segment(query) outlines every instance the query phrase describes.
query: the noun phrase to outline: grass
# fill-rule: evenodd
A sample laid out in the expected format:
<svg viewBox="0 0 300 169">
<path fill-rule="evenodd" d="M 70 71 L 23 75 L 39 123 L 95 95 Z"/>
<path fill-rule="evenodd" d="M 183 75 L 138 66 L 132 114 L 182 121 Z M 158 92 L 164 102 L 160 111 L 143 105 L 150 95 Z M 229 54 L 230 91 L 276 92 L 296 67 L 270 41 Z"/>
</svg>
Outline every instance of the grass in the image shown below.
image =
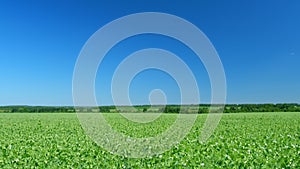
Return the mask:
<svg viewBox="0 0 300 169">
<path fill-rule="evenodd" d="M 213 136 L 205 143 L 201 143 L 198 138 L 206 115 L 199 115 L 195 124 L 190 132 L 181 143 L 162 154 L 151 158 L 139 159 L 127 158 L 111 154 L 95 144 L 89 137 L 85 135 L 75 114 L 68 113 L 64 114 L 46 113 L 36 114 L 16 113 L 0 114 L 0 168 L 202 168 L 300 168 L 300 113 L 280 112 L 274 113 L 250 113 L 224 114 L 220 123 Z M 114 129 L 125 134 L 136 137 L 154 136 L 162 132 L 171 125 L 176 117 L 176 114 L 164 114 L 155 121 L 148 124 L 139 125 L 127 121 L 116 114 L 104 114 L 107 121 L 111 123 Z"/>
</svg>

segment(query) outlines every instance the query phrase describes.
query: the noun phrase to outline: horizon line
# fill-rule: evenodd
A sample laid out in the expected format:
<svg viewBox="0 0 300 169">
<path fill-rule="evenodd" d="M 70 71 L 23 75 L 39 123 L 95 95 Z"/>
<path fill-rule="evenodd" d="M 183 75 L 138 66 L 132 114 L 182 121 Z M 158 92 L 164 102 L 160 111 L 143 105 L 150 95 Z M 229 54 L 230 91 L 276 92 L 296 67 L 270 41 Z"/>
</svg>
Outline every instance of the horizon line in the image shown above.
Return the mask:
<svg viewBox="0 0 300 169">
<path fill-rule="evenodd" d="M 258 105 L 271 104 L 300 104 L 300 103 L 294 102 L 265 102 L 257 103 L 244 102 L 240 103 L 212 103 L 199 103 L 181 104 L 177 104 L 173 103 L 164 105 L 162 104 L 158 104 L 154 105 L 153 106 L 159 106 L 176 105 L 239 105 L 248 104 L 252 105 L 256 104 Z M 11 107 L 15 106 L 16 107 L 20 106 L 37 107 L 94 107 L 96 106 L 86 105 L 79 106 L 71 105 L 52 105 L 40 104 L 36 105 L 32 104 L 8 104 L 6 105 L 0 105 L 0 107 Z M 150 104 L 136 104 L 132 105 L 98 105 L 95 107 L 99 107 L 104 106 L 102 107 L 109 106 L 152 106 L 152 105 Z"/>
</svg>

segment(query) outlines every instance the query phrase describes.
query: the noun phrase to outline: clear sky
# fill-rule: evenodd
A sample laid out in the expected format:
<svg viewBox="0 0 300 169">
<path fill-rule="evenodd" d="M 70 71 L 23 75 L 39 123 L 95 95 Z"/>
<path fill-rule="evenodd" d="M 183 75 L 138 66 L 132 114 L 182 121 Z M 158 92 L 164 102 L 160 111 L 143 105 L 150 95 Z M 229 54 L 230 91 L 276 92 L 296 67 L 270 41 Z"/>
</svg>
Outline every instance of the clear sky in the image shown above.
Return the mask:
<svg viewBox="0 0 300 169">
<path fill-rule="evenodd" d="M 140 12 L 160 12 L 169 13 L 184 18 L 197 26 L 206 34 L 217 50 L 225 70 L 227 81 L 227 103 L 268 103 L 287 102 L 300 103 L 300 2 L 296 0 L 275 0 L 216 1 L 212 0 L 206 1 L 197 0 L 193 1 L 142 0 L 110 1 L 57 1 L 53 0 L 33 1 L 0 1 L 0 105 L 72 105 L 72 78 L 75 63 L 81 48 L 92 34 L 104 25 L 115 19 L 130 14 Z M 102 104 L 112 104 L 109 78 L 122 59 L 134 51 L 151 47 L 163 48 L 179 55 L 191 68 L 194 73 L 199 84 L 202 103 L 210 101 L 210 84 L 203 65 L 192 57 L 190 51 L 183 45 L 167 37 L 152 35 L 140 35 L 123 41 L 112 49 L 106 57 L 98 71 L 96 82 L 96 95 Z M 160 88 L 165 91 L 170 103 L 178 103 L 178 87 L 172 78 L 160 71 L 150 70 L 141 73 L 133 80 L 130 90 L 130 95 L 134 104 L 147 104 L 149 91 L 156 88 Z"/>
</svg>

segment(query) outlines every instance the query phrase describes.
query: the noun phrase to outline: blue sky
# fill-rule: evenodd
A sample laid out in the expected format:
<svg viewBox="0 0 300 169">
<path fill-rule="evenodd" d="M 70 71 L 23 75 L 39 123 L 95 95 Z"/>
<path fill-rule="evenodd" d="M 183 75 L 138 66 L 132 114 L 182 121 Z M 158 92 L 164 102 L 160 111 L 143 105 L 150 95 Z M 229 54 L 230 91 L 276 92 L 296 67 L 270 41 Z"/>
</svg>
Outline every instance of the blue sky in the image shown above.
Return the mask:
<svg viewBox="0 0 300 169">
<path fill-rule="evenodd" d="M 262 1 L 258 0 L 254 1 L 168 1 L 164 0 L 142 1 L 129 1 L 0 1 L 0 105 L 72 105 L 72 78 L 75 63 L 81 48 L 92 34 L 104 25 L 115 19 L 130 14 L 140 12 L 161 12 L 173 14 L 185 19 L 197 26 L 205 33 L 215 47 L 223 64 L 227 80 L 227 103 L 262 103 L 295 102 L 300 103 L 300 31 L 300 1 L 294 0 Z M 162 48 L 176 53 L 188 64 L 195 75 L 199 86 L 202 102 L 210 102 L 210 84 L 205 70 L 201 62 L 193 57 L 191 52 L 183 45 L 167 37 L 151 35 L 141 35 L 124 40 L 108 53 L 98 71 L 96 82 L 96 94 L 100 104 L 112 104 L 109 78 L 118 64 L 127 55 L 137 50 L 152 47 Z M 161 72 L 150 70 L 141 73 L 133 80 L 130 90 L 130 95 L 133 103 L 139 104 L 148 103 L 148 95 L 151 90 L 157 88 L 165 90 L 169 103 L 177 103 L 179 98 L 178 87 L 172 78 Z"/>
</svg>

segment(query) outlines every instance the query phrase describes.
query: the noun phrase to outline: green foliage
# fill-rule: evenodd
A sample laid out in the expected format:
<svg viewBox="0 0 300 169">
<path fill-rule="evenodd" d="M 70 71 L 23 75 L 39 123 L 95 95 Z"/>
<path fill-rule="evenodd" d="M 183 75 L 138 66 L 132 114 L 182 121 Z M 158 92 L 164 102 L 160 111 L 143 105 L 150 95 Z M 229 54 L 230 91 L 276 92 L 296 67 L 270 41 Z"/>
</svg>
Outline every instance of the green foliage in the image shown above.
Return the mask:
<svg viewBox="0 0 300 169">
<path fill-rule="evenodd" d="M 199 136 L 207 115 L 199 115 L 194 126 L 184 140 L 180 143 L 164 153 L 151 158 L 141 159 L 132 159 L 114 155 L 99 147 L 87 136 L 84 133 L 75 114 L 69 113 L 45 113 L 41 114 L 37 113 L 0 113 L 0 168 L 117 168 L 300 168 L 300 113 L 284 112 L 286 113 L 252 113 L 224 114 L 220 123 L 214 134 L 207 142 L 203 143 L 199 141 Z M 154 136 L 162 132 L 170 126 L 176 118 L 176 114 L 163 114 L 157 121 L 143 125 L 139 125 L 122 118 L 116 114 L 105 114 L 106 118 L 115 130 L 131 136 L 139 137 Z"/>
<path fill-rule="evenodd" d="M 201 105 L 178 105 L 154 106 L 146 105 L 140 105 L 132 106 L 136 109 L 133 111 L 128 109 L 132 107 L 127 106 L 123 106 L 117 107 L 123 109 L 123 111 L 119 109 L 115 106 L 110 106 L 88 107 L 79 107 L 63 106 L 59 107 L 49 106 L 4 106 L 0 107 L 0 113 L 12 113 L 16 112 L 23 113 L 21 112 L 30 113 L 40 113 L 44 112 L 49 113 L 55 113 L 60 112 L 64 113 L 67 112 L 72 113 L 76 111 L 83 112 L 93 112 L 112 113 L 121 112 L 128 113 L 126 112 L 137 113 L 145 112 L 160 113 L 162 112 L 167 113 L 179 113 L 181 110 L 181 113 L 197 113 L 201 114 L 208 113 L 211 106 L 212 108 L 212 112 L 216 111 L 221 106 L 219 105 L 199 104 Z M 228 113 L 253 112 L 300 112 L 300 104 L 226 104 L 223 112 Z"/>
<path fill-rule="evenodd" d="M 17 113 L 15 112 L 22 113 L 42 113 L 40 112 L 55 113 L 60 112 L 64 113 L 68 112 L 72 113 L 75 112 L 75 109 L 72 107 L 65 106 L 67 107 L 61 106 L 1 106 L 0 108 L 0 112 L 7 113 Z"/>
<path fill-rule="evenodd" d="M 289 104 L 283 103 L 285 104 L 239 104 L 241 105 L 234 104 L 230 105 L 226 105 L 225 108 L 224 112 L 226 113 L 230 113 L 249 112 L 300 112 L 300 105 L 298 104 Z"/>
<path fill-rule="evenodd" d="M 147 110 L 147 108 L 143 108 L 143 112 L 146 112 Z"/>
</svg>

